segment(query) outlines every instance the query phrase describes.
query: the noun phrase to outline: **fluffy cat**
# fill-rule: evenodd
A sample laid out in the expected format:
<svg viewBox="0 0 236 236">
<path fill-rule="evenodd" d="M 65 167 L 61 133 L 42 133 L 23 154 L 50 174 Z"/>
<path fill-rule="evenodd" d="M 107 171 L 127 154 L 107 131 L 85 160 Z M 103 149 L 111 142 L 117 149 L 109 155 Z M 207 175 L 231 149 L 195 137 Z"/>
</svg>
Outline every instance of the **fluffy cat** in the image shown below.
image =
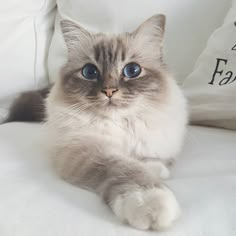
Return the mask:
<svg viewBox="0 0 236 236">
<path fill-rule="evenodd" d="M 61 77 L 54 86 L 47 100 L 47 125 L 53 136 L 55 154 L 54 159 L 58 172 L 63 178 L 72 183 L 97 193 L 120 219 L 139 229 L 152 229 L 157 230 L 169 227 L 179 214 L 180 210 L 174 195 L 163 183 L 163 179 L 168 177 L 169 173 L 167 166 L 168 161 L 174 158 L 180 150 L 186 127 L 186 110 L 184 97 L 163 62 L 162 47 L 164 33 L 165 19 L 164 15 L 155 15 L 146 21 L 133 32 L 116 35 L 94 34 L 87 31 L 80 26 L 68 20 L 62 20 L 61 25 L 62 32 L 68 49 L 68 60 L 61 73 Z"/>
<path fill-rule="evenodd" d="M 46 125 L 52 141 L 53 159 L 58 173 L 66 180 L 80 187 L 85 188 L 98 194 L 111 209 L 118 218 L 136 228 L 144 230 L 149 229 L 159 230 L 171 226 L 180 214 L 180 208 L 173 193 L 164 183 L 164 179 L 169 177 L 168 163 L 175 158 L 181 147 L 186 128 L 187 116 L 185 99 L 173 78 L 168 72 L 163 60 L 162 48 L 165 24 L 165 15 L 155 15 L 143 23 L 133 33 L 124 33 L 117 35 L 108 35 L 101 33 L 91 33 L 72 21 L 66 20 L 61 21 L 61 28 L 68 50 L 68 60 L 61 72 L 60 78 L 52 88 L 46 102 Z M 36 100 L 40 97 L 41 93 L 36 95 Z M 14 120 L 14 116 L 9 120 Z"/>
</svg>

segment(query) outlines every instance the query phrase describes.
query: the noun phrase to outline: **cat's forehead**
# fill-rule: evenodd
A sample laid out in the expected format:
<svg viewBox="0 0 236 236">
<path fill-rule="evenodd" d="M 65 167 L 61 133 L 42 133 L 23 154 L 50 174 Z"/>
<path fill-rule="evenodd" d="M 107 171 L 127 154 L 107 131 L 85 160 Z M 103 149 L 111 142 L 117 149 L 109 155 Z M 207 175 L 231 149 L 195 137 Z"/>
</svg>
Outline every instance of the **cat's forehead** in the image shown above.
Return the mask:
<svg viewBox="0 0 236 236">
<path fill-rule="evenodd" d="M 98 38 L 94 43 L 93 48 L 92 46 L 95 61 L 99 64 L 101 63 L 107 66 L 117 64 L 115 63 L 124 61 L 127 55 L 128 50 L 127 49 L 128 35 L 126 35 L 122 34 L 122 35 L 113 36 L 101 35 Z"/>
</svg>

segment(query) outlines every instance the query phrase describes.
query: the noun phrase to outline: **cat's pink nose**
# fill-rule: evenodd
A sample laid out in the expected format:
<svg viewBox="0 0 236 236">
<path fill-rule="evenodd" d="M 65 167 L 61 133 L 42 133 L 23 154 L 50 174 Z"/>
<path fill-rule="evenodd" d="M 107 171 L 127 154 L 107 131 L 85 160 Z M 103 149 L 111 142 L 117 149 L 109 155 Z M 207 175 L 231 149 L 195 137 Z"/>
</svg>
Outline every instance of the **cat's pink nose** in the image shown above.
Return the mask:
<svg viewBox="0 0 236 236">
<path fill-rule="evenodd" d="M 114 93 L 118 91 L 118 89 L 108 88 L 110 89 L 104 89 L 100 91 L 105 94 L 108 98 L 111 98 L 112 97 Z"/>
</svg>

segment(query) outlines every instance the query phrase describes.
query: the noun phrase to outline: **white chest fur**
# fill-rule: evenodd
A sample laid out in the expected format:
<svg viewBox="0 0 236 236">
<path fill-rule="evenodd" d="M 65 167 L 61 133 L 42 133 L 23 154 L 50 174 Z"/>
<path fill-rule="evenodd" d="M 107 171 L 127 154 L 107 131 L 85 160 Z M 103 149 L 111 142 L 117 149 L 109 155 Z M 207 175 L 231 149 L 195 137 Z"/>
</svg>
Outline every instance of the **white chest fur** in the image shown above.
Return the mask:
<svg viewBox="0 0 236 236">
<path fill-rule="evenodd" d="M 97 142 L 106 143 L 106 148 L 112 152 L 118 152 L 122 155 L 134 156 L 138 158 L 148 157 L 155 158 L 167 159 L 175 157 L 181 147 L 184 131 L 184 127 L 176 117 L 168 116 L 165 113 L 157 112 L 154 114 L 142 114 L 121 119 L 103 120 L 97 120 L 93 122 L 88 126 L 86 126 L 86 130 L 79 130 L 84 135 L 93 136 Z"/>
</svg>

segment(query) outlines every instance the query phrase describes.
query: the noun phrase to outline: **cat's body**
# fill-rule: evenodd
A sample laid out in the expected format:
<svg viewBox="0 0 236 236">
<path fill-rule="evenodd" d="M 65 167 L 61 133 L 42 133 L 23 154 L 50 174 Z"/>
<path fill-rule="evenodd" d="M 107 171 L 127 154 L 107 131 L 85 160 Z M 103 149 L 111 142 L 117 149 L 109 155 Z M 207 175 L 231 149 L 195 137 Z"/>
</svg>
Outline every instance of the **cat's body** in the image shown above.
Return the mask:
<svg viewBox="0 0 236 236">
<path fill-rule="evenodd" d="M 148 20 L 132 33 L 126 33 L 115 36 L 109 36 L 102 34 L 92 34 L 74 23 L 66 20 L 61 23 L 62 30 L 68 49 L 68 62 L 62 70 L 61 77 L 53 87 L 47 100 L 47 125 L 49 140 L 52 144 L 53 158 L 58 173 L 66 180 L 76 185 L 98 193 L 120 219 L 139 229 L 160 229 L 169 227 L 179 214 L 179 207 L 173 193 L 164 185 L 163 181 L 169 174 L 167 163 L 176 157 L 180 150 L 185 132 L 187 117 L 185 99 L 173 78 L 169 75 L 162 59 L 162 47 L 165 19 L 164 15 L 157 15 Z"/>
</svg>

